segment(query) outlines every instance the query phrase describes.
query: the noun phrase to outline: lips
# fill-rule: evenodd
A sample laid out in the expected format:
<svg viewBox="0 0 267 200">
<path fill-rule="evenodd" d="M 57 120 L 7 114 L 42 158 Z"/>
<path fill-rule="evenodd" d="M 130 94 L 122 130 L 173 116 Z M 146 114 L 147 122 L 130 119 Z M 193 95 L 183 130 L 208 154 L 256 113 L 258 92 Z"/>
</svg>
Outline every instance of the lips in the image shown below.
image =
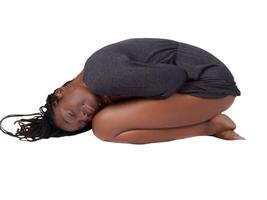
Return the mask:
<svg viewBox="0 0 267 200">
<path fill-rule="evenodd" d="M 93 109 L 89 106 L 86 104 L 84 104 L 83 107 L 83 111 L 87 113 L 88 114 L 92 113 L 93 111 Z"/>
</svg>

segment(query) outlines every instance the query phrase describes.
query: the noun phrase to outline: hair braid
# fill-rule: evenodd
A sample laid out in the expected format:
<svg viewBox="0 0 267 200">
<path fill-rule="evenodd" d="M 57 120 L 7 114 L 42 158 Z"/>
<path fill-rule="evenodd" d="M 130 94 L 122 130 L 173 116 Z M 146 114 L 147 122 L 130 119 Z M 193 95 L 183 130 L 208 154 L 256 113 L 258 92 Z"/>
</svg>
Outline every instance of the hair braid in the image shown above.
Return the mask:
<svg viewBox="0 0 267 200">
<path fill-rule="evenodd" d="M 39 109 L 40 113 L 24 114 L 14 114 L 8 115 L 2 118 L 0 122 L 0 130 L 4 133 L 8 134 L 8 135 L 16 137 L 24 141 L 36 141 L 42 139 L 46 139 L 50 137 L 58 137 L 74 135 L 84 132 L 91 129 L 92 125 L 91 120 L 84 128 L 74 131 L 71 132 L 63 130 L 57 127 L 54 122 L 54 118 L 53 106 L 56 101 L 58 101 L 58 99 L 54 92 L 54 93 L 48 95 L 45 105 L 40 107 Z M 33 115 L 37 115 L 30 119 L 21 119 L 14 122 L 19 124 L 20 128 L 18 128 L 15 134 L 5 130 L 2 126 L 2 121 L 7 118 L 10 117 L 26 116 L 30 116 Z M 65 86 L 72 81 L 68 81 L 62 86 Z"/>
</svg>

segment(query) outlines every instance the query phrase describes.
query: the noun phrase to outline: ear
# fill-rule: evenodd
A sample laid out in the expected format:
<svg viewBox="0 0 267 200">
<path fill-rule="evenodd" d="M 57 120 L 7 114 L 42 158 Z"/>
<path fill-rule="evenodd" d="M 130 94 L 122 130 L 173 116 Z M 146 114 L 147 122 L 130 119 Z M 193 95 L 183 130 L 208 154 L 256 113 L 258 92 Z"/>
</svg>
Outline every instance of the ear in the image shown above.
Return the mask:
<svg viewBox="0 0 267 200">
<path fill-rule="evenodd" d="M 65 92 L 65 87 L 63 86 L 61 87 L 56 89 L 54 93 L 60 100 L 63 96 Z"/>
</svg>

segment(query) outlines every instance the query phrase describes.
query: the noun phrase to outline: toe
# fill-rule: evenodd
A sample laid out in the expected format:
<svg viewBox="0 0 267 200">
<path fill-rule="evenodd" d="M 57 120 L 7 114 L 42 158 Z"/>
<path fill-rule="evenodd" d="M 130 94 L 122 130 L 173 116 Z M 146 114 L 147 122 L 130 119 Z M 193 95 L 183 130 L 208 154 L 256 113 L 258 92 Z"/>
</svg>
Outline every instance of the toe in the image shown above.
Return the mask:
<svg viewBox="0 0 267 200">
<path fill-rule="evenodd" d="M 213 136 L 223 139 L 228 140 L 244 140 L 246 139 L 235 132 L 231 130 L 225 130 L 227 131 L 223 131 L 219 133 L 214 134 Z"/>
</svg>

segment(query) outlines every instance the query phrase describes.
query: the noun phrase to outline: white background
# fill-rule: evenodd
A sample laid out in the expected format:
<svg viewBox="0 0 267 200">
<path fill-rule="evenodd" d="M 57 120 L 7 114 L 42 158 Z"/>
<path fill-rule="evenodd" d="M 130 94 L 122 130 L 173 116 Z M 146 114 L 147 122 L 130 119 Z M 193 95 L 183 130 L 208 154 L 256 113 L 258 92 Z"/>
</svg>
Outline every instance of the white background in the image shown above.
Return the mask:
<svg viewBox="0 0 267 200">
<path fill-rule="evenodd" d="M 176 0 L 152 1 L 139 0 L 131 1 L 48 0 L 44 1 L 32 0 L 0 0 L 0 89 L 1 93 L 0 104 L 0 117 L 10 114 L 23 114 L 39 112 L 39 107 L 45 104 L 45 99 L 53 90 L 74 77 L 81 71 L 86 60 L 93 52 L 107 44 L 134 37 L 147 37 L 168 38 L 198 46 L 212 53 L 226 64 L 233 74 L 242 94 L 226 112 L 237 124 L 236 131 L 248 139 L 244 141 L 226 141 L 206 136 L 185 139 L 168 142 L 139 145 L 103 142 L 94 136 L 91 131 L 76 136 L 43 140 L 33 143 L 20 141 L 1 132 L 0 139 L 0 199 L 36 199 L 40 200 L 49 199 L 161 199 L 206 199 L 254 199 L 259 200 L 267 198 L 266 189 L 267 172 L 266 157 L 266 85 L 266 41 L 266 7 L 263 1 L 240 1 L 190 0 L 180 1 Z M 14 130 L 12 118 L 6 123 L 5 128 Z"/>
</svg>

